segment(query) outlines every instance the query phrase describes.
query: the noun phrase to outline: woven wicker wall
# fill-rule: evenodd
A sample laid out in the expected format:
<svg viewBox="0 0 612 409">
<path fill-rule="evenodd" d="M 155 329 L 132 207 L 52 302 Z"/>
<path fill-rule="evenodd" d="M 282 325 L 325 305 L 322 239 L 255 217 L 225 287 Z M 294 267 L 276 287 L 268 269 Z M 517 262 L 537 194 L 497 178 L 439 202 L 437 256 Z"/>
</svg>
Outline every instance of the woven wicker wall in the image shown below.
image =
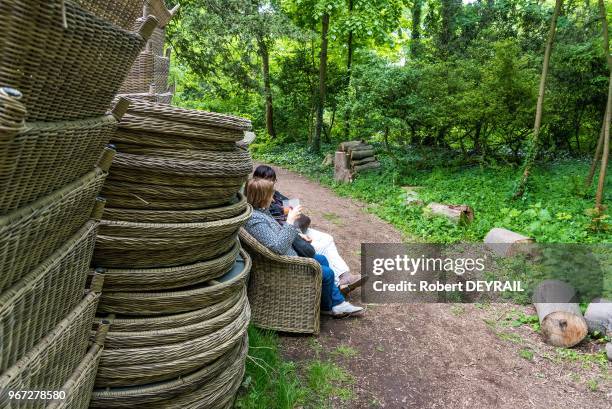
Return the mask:
<svg viewBox="0 0 612 409">
<path fill-rule="evenodd" d="M 48 403 L 56 407 L 87 408 L 105 334 L 104 328 L 90 343 L 91 330 L 102 287 L 102 276 L 94 274 L 88 281 L 88 274 L 104 204 L 103 200 L 97 199 L 113 159 L 114 150 L 105 149 L 127 107 L 127 101 L 119 100 L 112 112 L 106 112 L 137 57 L 144 48 L 157 23 L 155 19 L 145 19 L 138 31 L 128 31 L 92 13 L 89 7 L 99 3 L 85 0 L 48 0 L 43 6 L 39 0 L 3 0 L 0 4 L 0 192 L 0 408 L 43 407 Z M 7 392 L 20 390 L 65 391 L 67 398 L 52 394 L 36 401 L 15 399 Z M 143 6 L 132 0 L 114 0 L 116 4 L 123 3 L 133 13 Z"/>
</svg>

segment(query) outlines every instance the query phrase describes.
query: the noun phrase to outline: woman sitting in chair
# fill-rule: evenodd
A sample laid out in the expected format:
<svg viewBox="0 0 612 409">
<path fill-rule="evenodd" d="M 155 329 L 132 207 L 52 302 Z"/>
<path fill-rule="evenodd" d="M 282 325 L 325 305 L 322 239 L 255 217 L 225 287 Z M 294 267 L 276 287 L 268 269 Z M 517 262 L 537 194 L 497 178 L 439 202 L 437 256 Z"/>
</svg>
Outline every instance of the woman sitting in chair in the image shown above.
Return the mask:
<svg viewBox="0 0 612 409">
<path fill-rule="evenodd" d="M 301 205 L 288 212 L 286 223 L 281 226 L 270 214 L 269 208 L 274 196 L 274 184 L 269 180 L 258 178 L 249 180 L 246 185 L 245 191 L 248 203 L 253 207 L 253 214 L 244 227 L 248 233 L 269 249 L 279 255 L 298 256 L 291 244 L 301 232 L 299 228 L 294 225 L 301 214 Z M 322 271 L 322 281 L 321 310 L 323 314 L 338 316 L 346 316 L 356 314 L 364 309 L 361 307 L 355 306 L 346 301 L 335 282 L 334 272 L 330 268 L 327 260 L 324 256 L 317 254 L 314 258 L 320 263 Z"/>
<path fill-rule="evenodd" d="M 302 231 L 300 235 L 304 240 L 312 245 L 313 251 L 326 257 L 332 270 L 335 275 L 335 283 L 341 290 L 344 295 L 359 287 L 366 281 L 367 277 L 355 274 L 351 274 L 349 267 L 339 253 L 335 243 L 334 239 L 330 234 L 316 230 L 310 227 L 310 220 L 307 216 L 303 216 L 298 219 L 297 225 Z M 286 222 L 287 215 L 283 211 L 282 201 L 289 199 L 281 193 L 275 190 L 273 201 L 269 209 L 272 216 L 278 223 L 282 225 Z M 270 181 L 276 183 L 277 178 L 274 169 L 266 165 L 259 165 L 255 170 L 253 174 L 253 178 L 262 178 Z M 298 239 L 294 244 L 294 249 L 299 250 L 304 247 L 303 240 Z"/>
</svg>

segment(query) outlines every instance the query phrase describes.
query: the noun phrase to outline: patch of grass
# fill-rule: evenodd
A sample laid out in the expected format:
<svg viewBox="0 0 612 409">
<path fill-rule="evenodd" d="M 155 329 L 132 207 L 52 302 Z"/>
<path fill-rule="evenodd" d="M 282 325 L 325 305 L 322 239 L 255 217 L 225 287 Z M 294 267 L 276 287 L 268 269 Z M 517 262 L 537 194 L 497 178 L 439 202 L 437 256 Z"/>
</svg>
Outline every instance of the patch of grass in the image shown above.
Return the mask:
<svg viewBox="0 0 612 409">
<path fill-rule="evenodd" d="M 306 369 L 306 375 L 308 386 L 311 391 L 316 391 L 316 394 L 309 395 L 310 407 L 328 407 L 331 397 L 337 397 L 344 402 L 353 399 L 353 392 L 349 387 L 354 381 L 350 374 L 332 362 L 316 360 L 310 363 Z"/>
<path fill-rule="evenodd" d="M 278 336 L 274 333 L 249 327 L 249 353 L 246 364 L 246 373 L 245 378 L 248 388 L 245 394 L 239 397 L 236 403 L 236 408 L 247 409 L 292 409 L 304 402 L 309 392 L 301 383 L 297 375 L 295 364 L 291 362 L 283 361 L 278 348 Z"/>
<path fill-rule="evenodd" d="M 509 332 L 500 332 L 496 334 L 500 339 L 518 344 L 522 344 L 523 342 L 523 338 L 519 335 L 515 333 Z"/>
<path fill-rule="evenodd" d="M 586 369 L 591 368 L 594 366 L 598 367 L 602 370 L 607 370 L 608 362 L 605 349 L 598 353 L 584 353 L 573 349 L 557 348 L 554 355 L 551 359 L 557 362 L 565 361 L 581 363 L 582 367 Z"/>
<path fill-rule="evenodd" d="M 591 379 L 587 381 L 587 386 L 589 389 L 590 390 L 594 392 L 598 390 L 598 381 L 595 379 Z"/>
<path fill-rule="evenodd" d="M 529 361 L 532 361 L 534 358 L 534 352 L 529 349 L 521 349 L 519 352 L 519 356 Z"/>
<path fill-rule="evenodd" d="M 347 358 L 351 358 L 357 356 L 359 353 L 356 349 L 347 345 L 340 345 L 332 351 L 331 355 L 333 356 L 337 356 Z"/>
<path fill-rule="evenodd" d="M 336 214 L 332 212 L 326 212 L 322 214 L 322 217 L 326 220 L 337 226 L 343 226 L 343 220 Z"/>
<path fill-rule="evenodd" d="M 349 373 L 333 362 L 316 359 L 299 365 L 293 362 L 285 360 L 280 355 L 278 336 L 274 332 L 262 330 L 249 326 L 249 352 L 246 364 L 246 372 L 243 384 L 244 391 L 237 399 L 235 407 L 241 409 L 295 409 L 300 408 L 319 409 L 328 408 L 332 399 L 339 399 L 343 402 L 350 401 L 353 397 L 353 392 L 350 386 L 354 381 Z M 333 353 L 343 356 L 352 356 L 356 351 L 352 348 L 342 345 L 335 349 Z M 311 342 L 317 356 L 322 349 L 321 345 L 317 342 Z"/>
</svg>

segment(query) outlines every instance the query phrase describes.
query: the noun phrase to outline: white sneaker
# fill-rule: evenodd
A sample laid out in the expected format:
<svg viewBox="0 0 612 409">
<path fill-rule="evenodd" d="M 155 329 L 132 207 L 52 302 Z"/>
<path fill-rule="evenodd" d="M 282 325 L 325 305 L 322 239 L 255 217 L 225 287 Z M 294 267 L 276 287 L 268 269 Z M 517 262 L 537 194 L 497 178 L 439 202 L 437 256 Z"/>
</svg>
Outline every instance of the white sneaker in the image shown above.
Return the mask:
<svg viewBox="0 0 612 409">
<path fill-rule="evenodd" d="M 350 303 L 346 301 L 345 301 L 340 304 L 333 307 L 332 306 L 332 311 L 333 315 L 337 317 L 340 316 L 346 316 L 354 314 L 363 311 L 363 307 L 355 306 Z"/>
</svg>

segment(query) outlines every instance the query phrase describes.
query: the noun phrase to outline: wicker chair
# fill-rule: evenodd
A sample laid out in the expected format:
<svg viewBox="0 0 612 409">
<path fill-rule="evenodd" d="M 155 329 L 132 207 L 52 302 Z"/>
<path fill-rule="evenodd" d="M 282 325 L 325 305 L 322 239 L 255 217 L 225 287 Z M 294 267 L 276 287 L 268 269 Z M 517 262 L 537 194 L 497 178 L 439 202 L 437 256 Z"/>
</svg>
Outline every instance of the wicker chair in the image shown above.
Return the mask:
<svg viewBox="0 0 612 409">
<path fill-rule="evenodd" d="M 251 322 L 257 327 L 284 332 L 297 333 L 318 334 L 320 327 L 320 306 L 322 279 L 322 273 L 320 265 L 313 259 L 298 257 L 282 256 L 274 253 L 260 243 L 242 227 L 239 234 L 243 247 L 252 258 L 252 265 L 248 288 L 248 296 L 252 311 L 252 317 Z"/>
</svg>

